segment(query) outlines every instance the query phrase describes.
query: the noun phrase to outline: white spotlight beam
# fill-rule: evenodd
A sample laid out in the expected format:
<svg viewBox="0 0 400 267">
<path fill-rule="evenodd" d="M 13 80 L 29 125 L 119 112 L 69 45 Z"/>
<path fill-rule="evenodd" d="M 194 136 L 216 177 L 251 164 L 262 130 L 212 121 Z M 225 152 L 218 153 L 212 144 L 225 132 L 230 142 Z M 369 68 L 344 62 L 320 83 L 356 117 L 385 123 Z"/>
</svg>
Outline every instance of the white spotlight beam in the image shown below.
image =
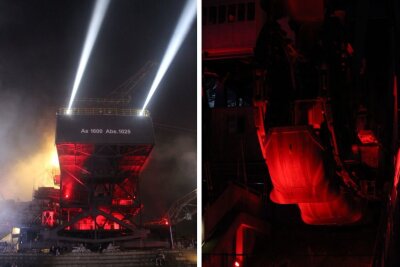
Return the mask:
<svg viewBox="0 0 400 267">
<path fill-rule="evenodd" d="M 143 115 L 146 108 L 149 102 L 161 81 L 180 47 L 182 43 L 189 31 L 190 27 L 196 16 L 196 0 L 187 0 L 186 4 L 182 12 L 178 22 L 168 46 L 161 63 L 144 104 L 140 114 Z"/>
<path fill-rule="evenodd" d="M 92 50 L 96 40 L 101 26 L 106 12 L 110 2 L 110 0 L 96 0 L 95 7 L 94 7 L 90 23 L 86 37 L 80 60 L 73 87 L 67 111 L 67 113 L 71 114 L 71 109 L 82 78 L 86 68 L 87 63 L 91 54 Z"/>
</svg>

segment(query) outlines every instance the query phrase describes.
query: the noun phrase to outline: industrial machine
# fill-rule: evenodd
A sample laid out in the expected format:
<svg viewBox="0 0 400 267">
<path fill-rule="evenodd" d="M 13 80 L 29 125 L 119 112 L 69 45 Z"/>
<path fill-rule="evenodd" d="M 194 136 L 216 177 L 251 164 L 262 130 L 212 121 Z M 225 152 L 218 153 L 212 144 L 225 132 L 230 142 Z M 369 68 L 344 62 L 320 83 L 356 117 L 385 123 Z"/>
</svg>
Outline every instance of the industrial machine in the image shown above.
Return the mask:
<svg viewBox="0 0 400 267">
<path fill-rule="evenodd" d="M 203 188 L 204 226 L 204 266 L 226 265 L 231 266 L 350 266 L 396 266 L 398 259 L 393 252 L 398 248 L 396 197 L 397 187 L 395 172 L 398 146 L 398 60 L 397 45 L 399 7 L 392 0 L 381 3 L 370 1 L 321 1 L 317 0 L 295 1 L 268 0 L 229 1 L 203 0 Z M 245 226 L 249 234 L 243 237 L 241 230 Z"/>
<path fill-rule="evenodd" d="M 137 110 L 90 109 L 92 110 L 73 110 L 71 115 L 61 110 L 57 116 L 56 144 L 60 165 L 60 211 L 58 215 L 59 226 L 52 232 L 57 232 L 58 239 L 75 239 L 80 235 L 85 240 L 108 238 L 118 240 L 117 236 L 123 239 L 144 237 L 146 231 L 138 229 L 135 223 L 135 216 L 140 212 L 141 206 L 137 199 L 139 174 L 143 167 L 154 145 L 153 125 L 149 114 L 140 116 Z M 81 234 L 76 234 L 77 230 Z"/>
<path fill-rule="evenodd" d="M 19 249 L 23 250 L 47 248 L 51 246 L 63 246 L 69 248 L 78 244 L 84 244 L 94 250 L 111 243 L 128 247 L 170 247 L 168 226 L 163 237 L 151 235 L 151 227 L 146 227 L 140 216 L 143 205 L 140 200 L 140 183 L 139 176 L 147 162 L 155 143 L 153 123 L 149 112 L 127 108 L 130 104 L 133 91 L 144 79 L 156 64 L 148 61 L 139 71 L 105 98 L 78 99 L 75 109 L 62 108 L 57 112 L 55 142 L 58 158 L 60 174 L 54 176 L 55 187 L 40 187 L 34 193 L 34 199 L 29 206 L 31 215 L 21 221 L 21 231 Z"/>
</svg>

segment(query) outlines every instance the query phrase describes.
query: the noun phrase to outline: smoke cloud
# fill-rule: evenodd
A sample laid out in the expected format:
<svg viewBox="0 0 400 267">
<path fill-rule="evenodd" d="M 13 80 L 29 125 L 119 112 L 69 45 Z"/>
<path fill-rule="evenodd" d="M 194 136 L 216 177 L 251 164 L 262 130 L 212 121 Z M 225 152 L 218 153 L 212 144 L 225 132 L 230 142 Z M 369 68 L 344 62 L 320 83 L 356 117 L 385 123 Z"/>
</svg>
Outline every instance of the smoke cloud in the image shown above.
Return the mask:
<svg viewBox="0 0 400 267">
<path fill-rule="evenodd" d="M 171 205 L 177 200 L 196 188 L 197 165 L 196 134 L 178 134 L 169 132 L 161 129 L 155 128 L 156 142 L 155 146 L 149 159 L 149 162 L 145 169 L 140 176 L 140 192 L 142 196 L 142 202 L 144 206 L 143 218 L 152 220 L 158 218 L 166 213 Z"/>
<path fill-rule="evenodd" d="M 45 104 L 47 100 L 40 97 L 27 97 L 26 94 L 9 90 L 2 90 L 0 93 L 0 142 L 1 146 L 0 153 L 0 182 L 2 186 L 0 188 L 1 197 L 5 199 L 12 199 L 24 201 L 31 200 L 33 189 L 39 186 L 52 186 L 51 170 L 54 166 L 54 159 L 55 147 L 54 142 L 55 120 L 55 112 L 48 109 Z"/>
</svg>

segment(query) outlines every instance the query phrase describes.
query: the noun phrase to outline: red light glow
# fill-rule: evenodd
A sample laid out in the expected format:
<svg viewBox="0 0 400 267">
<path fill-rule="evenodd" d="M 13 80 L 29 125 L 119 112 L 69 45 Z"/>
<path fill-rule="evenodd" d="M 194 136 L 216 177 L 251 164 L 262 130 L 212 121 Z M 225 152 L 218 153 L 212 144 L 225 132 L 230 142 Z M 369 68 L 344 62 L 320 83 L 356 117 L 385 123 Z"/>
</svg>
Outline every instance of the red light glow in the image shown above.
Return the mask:
<svg viewBox="0 0 400 267">
<path fill-rule="evenodd" d="M 303 221 L 308 224 L 315 225 L 337 225 L 350 224 L 358 221 L 362 218 L 362 213 L 360 207 L 360 201 L 346 194 L 342 194 L 336 199 L 332 201 L 317 203 L 298 203 L 301 212 L 301 216 Z"/>
<path fill-rule="evenodd" d="M 362 144 L 378 144 L 378 141 L 373 131 L 369 130 L 362 130 L 358 132 L 358 137 Z"/>
<path fill-rule="evenodd" d="M 48 226 L 53 227 L 55 223 L 55 212 L 51 210 L 46 210 L 42 212 L 42 225 L 44 225 Z"/>
<path fill-rule="evenodd" d="M 323 147 L 317 140 L 309 128 L 300 126 L 298 127 L 287 127 L 273 128 L 268 134 L 266 144 L 266 160 L 274 187 L 271 193 L 270 197 L 273 202 L 280 204 L 290 204 L 333 201 L 338 195 L 338 190 L 331 181 L 333 173 L 326 169 L 323 159 Z"/>
<path fill-rule="evenodd" d="M 147 160 L 153 145 L 118 145 L 124 152 L 122 158 L 113 151 L 101 151 L 114 158 L 110 161 L 117 163 L 108 165 L 109 161 L 97 156 L 97 144 L 75 143 L 70 143 L 62 142 L 57 144 L 57 149 L 61 170 L 60 179 L 60 197 L 64 202 L 62 208 L 61 219 L 68 222 L 74 222 L 69 226 L 65 227 L 66 230 L 91 231 L 99 229 L 106 231 L 124 230 L 127 224 L 133 224 L 126 217 L 132 217 L 137 215 L 141 208 L 134 206 L 134 202 L 137 183 L 136 177 Z M 95 208 L 102 212 L 89 211 L 86 217 L 77 220 L 76 218 L 82 215 L 83 211 L 79 207 L 88 203 L 95 203 Z M 90 198 L 92 191 L 95 199 L 107 199 L 102 205 L 96 203 Z M 101 184 L 93 184 L 90 179 L 93 177 L 99 177 Z M 106 173 L 109 176 L 117 174 L 115 179 L 104 178 Z M 117 147 L 114 151 L 120 151 Z"/>
<path fill-rule="evenodd" d="M 234 264 L 235 267 L 240 267 L 240 263 L 237 261 L 235 261 Z"/>
<path fill-rule="evenodd" d="M 295 126 L 293 127 L 286 127 L 274 128 L 268 133 L 265 146 L 265 150 L 267 155 L 266 160 L 271 177 L 272 182 L 274 187 L 270 195 L 272 201 L 279 204 L 297 204 L 300 209 L 302 220 L 307 224 L 315 225 L 350 224 L 360 220 L 362 216 L 360 201 L 334 185 L 333 180 L 335 177 L 332 166 L 328 164 L 324 160 L 324 148 L 319 142 L 310 128 L 301 126 Z"/>
</svg>

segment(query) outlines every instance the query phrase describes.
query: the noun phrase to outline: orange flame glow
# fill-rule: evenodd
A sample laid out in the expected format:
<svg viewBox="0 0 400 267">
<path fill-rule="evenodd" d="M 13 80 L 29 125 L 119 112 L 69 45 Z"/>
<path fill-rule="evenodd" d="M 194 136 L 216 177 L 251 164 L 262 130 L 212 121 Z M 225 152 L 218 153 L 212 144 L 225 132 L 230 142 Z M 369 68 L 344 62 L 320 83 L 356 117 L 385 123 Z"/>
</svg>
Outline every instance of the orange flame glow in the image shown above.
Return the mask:
<svg viewBox="0 0 400 267">
<path fill-rule="evenodd" d="M 40 147 L 36 153 L 21 159 L 16 162 L 14 166 L 11 166 L 11 170 L 6 180 L 2 186 L 3 190 L 2 192 L 5 198 L 8 198 L 26 201 L 31 200 L 32 194 L 32 190 L 42 186 L 51 187 L 55 187 L 53 177 L 60 173 L 57 155 L 56 147 L 54 143 L 55 132 L 49 133 L 44 137 Z"/>
</svg>

